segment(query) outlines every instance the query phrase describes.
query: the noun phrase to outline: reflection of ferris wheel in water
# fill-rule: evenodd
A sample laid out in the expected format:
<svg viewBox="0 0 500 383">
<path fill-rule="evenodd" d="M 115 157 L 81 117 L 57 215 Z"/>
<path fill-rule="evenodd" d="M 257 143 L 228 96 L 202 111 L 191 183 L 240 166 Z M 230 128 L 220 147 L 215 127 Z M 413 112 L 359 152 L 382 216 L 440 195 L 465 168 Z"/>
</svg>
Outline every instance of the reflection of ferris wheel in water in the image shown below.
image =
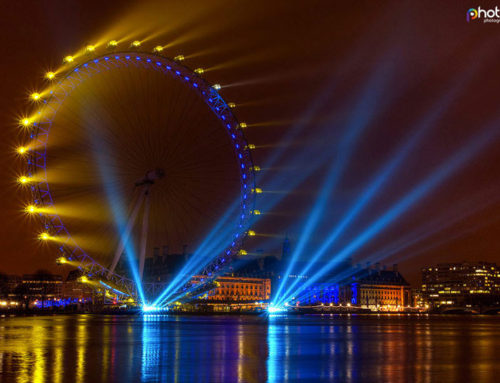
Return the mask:
<svg viewBox="0 0 500 383">
<path fill-rule="evenodd" d="M 188 243 L 195 247 L 239 194 L 239 203 L 225 249 L 208 263 L 202 272 L 209 274 L 221 269 L 238 254 L 248 226 L 254 202 L 255 178 L 251 154 L 242 129 L 247 125 L 238 122 L 232 111 L 234 104 L 225 102 L 218 92 L 221 86 L 208 84 L 201 76 L 203 69 L 192 70 L 179 63 L 185 58 L 179 55 L 173 60 L 163 56 L 159 47 L 151 53 L 139 52 L 140 42 L 134 42 L 129 51 L 115 51 L 116 43 L 109 44 L 107 53 L 97 55 L 94 47 L 89 47 L 80 58 L 67 56 L 61 72 L 47 72 L 48 90 L 30 95 L 36 108 L 33 115 L 22 119 L 21 123 L 29 132 L 30 142 L 19 151 L 27 157 L 28 173 L 19 179 L 31 188 L 33 201 L 28 210 L 41 216 L 44 227 L 41 239 L 55 239 L 61 260 L 78 266 L 84 274 L 106 281 L 135 295 L 135 287 L 130 275 L 118 274 L 115 270 L 122 254 L 133 253 L 140 280 L 143 273 L 146 254 L 151 254 L 152 248 L 166 244 L 174 248 Z"/>
</svg>

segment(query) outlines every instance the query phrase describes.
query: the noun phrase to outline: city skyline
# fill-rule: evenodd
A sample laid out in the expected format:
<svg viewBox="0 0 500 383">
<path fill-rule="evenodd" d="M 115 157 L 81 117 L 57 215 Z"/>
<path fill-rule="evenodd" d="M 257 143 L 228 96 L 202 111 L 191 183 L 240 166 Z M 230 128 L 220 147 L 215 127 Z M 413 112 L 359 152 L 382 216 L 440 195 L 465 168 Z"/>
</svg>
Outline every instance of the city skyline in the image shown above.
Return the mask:
<svg viewBox="0 0 500 383">
<path fill-rule="evenodd" d="M 455 45 L 429 41 L 428 37 L 408 32 L 424 20 L 414 18 L 406 33 L 396 37 L 383 27 L 382 19 L 404 11 L 396 6 L 350 10 L 344 13 L 343 26 L 352 31 L 376 30 L 378 34 L 371 44 L 367 33 L 345 40 L 345 33 L 325 29 L 334 16 L 320 13 L 323 5 L 318 1 L 305 16 L 318 22 L 315 30 L 297 29 L 291 47 L 283 47 L 279 59 L 257 53 L 238 60 L 238 43 L 229 43 L 219 47 L 210 36 L 218 36 L 217 28 L 233 28 L 239 21 L 237 14 L 222 25 L 174 46 L 172 52 L 193 53 L 193 66 L 225 64 L 206 73 L 207 78 L 222 82 L 224 95 L 243 104 L 237 115 L 254 127 L 247 129 L 248 140 L 259 147 L 254 154 L 256 164 L 262 167 L 278 152 L 282 152 L 280 162 L 260 174 L 264 217 L 254 226 L 257 236 L 249 241 L 249 252 L 261 249 L 268 253 L 279 252 L 280 236 L 288 235 L 295 244 L 299 243 L 326 170 L 321 166 L 315 170 L 304 167 L 301 158 L 323 147 L 315 145 L 316 135 L 326 134 L 329 139 L 342 142 L 343 130 L 352 131 L 356 124 L 365 126 L 332 194 L 326 222 L 334 222 L 350 212 L 342 206 L 354 207 L 374 178 L 387 163 L 386 153 L 397 153 L 405 142 L 413 147 L 401 160 L 391 176 L 344 231 L 341 246 L 346 246 L 402 198 L 408 196 L 430 172 L 451 159 L 456 151 L 445 152 L 444 148 L 463 149 L 488 120 L 494 120 L 494 101 L 489 97 L 497 81 L 490 70 L 496 58 L 490 47 L 495 38 L 482 29 L 465 24 L 457 11 L 440 13 L 439 23 L 444 30 L 461 34 L 465 42 Z M 418 271 L 427 258 L 448 261 L 495 260 L 500 249 L 495 233 L 499 224 L 495 217 L 500 206 L 495 197 L 499 187 L 496 177 L 496 139 L 489 145 L 448 174 L 442 182 L 427 192 L 425 196 L 368 241 L 353 254 L 355 263 L 374 257 L 387 264 L 398 263 L 413 284 L 418 278 Z M 11 74 L 5 84 L 6 93 L 14 95 L 14 104 L 5 101 L 3 120 L 10 126 L 4 130 L 5 162 L 13 162 L 12 152 L 18 143 L 15 124 L 30 86 L 21 81 L 29 73 L 33 74 L 31 84 L 36 84 L 44 69 L 34 65 L 29 56 L 46 57 L 50 63 L 77 49 L 80 41 L 98 40 L 103 34 L 94 24 L 98 19 L 102 30 L 112 29 L 107 23 L 115 9 L 104 7 L 92 24 L 81 20 L 83 38 L 71 38 L 53 45 L 48 38 L 23 42 L 27 36 L 22 19 L 41 23 L 44 8 L 35 6 L 29 10 L 34 16 L 10 21 L 3 26 L 11 29 L 12 42 L 1 49 L 7 50 L 25 42 L 30 47 L 14 58 L 17 62 L 3 61 L 4 71 Z M 5 222 L 18 222 L 5 228 L 3 257 L 10 262 L 4 271 L 31 272 L 39 268 L 51 267 L 51 249 L 38 245 L 36 225 L 24 217 L 22 206 L 28 198 L 15 184 L 15 165 L 2 180 L 8 201 Z M 268 38 L 266 47 L 273 47 L 285 34 L 272 19 L 277 9 L 271 8 L 269 16 L 261 19 L 264 26 L 250 41 L 261 42 Z M 328 225 L 321 224 L 309 238 L 300 257 L 307 258 L 328 236 Z M 154 2 L 138 12 L 132 4 L 121 11 L 130 19 L 150 15 L 158 5 Z M 66 18 L 43 24 L 38 26 L 52 32 L 65 28 Z M 302 172 L 306 181 L 289 190 L 283 189 L 288 182 Z M 287 131 L 294 129 L 299 132 L 284 152 L 280 142 L 287 142 Z M 364 11 L 372 17 L 362 26 L 353 15 Z M 300 9 L 292 7 L 282 23 L 292 23 Z M 300 92 L 277 93 L 274 83 L 285 89 L 297 89 L 296 82 L 300 82 Z M 294 64 L 283 73 L 284 57 L 293 57 Z M 180 39 L 167 30 L 163 32 L 165 41 Z M 471 54 L 460 47 L 469 44 L 479 47 Z M 422 49 L 409 49 L 408 40 L 417 37 L 415 44 Z M 327 257 L 334 257 L 343 247 L 329 249 Z M 329 79 L 330 67 L 343 75 Z M 238 31 L 238 41 L 247 40 L 247 32 Z M 269 103 L 253 101 L 268 93 Z M 386 91 L 385 104 L 373 103 Z M 190 22 L 186 15 L 177 19 L 180 24 Z M 21 5 L 10 5 L 13 15 L 21 14 L 15 10 Z M 71 15 L 72 9 L 63 7 L 59 11 Z M 327 37 L 334 48 L 324 49 Z M 419 61 L 426 64 L 417 69 L 413 64 Z M 175 6 L 169 5 L 171 12 L 181 12 Z M 312 80 L 317 77 L 325 78 L 320 84 Z M 264 67 L 256 67 L 252 62 L 262 62 Z M 343 105 L 337 94 L 345 94 Z M 250 7 L 251 12 L 259 13 L 258 7 Z M 21 253 L 29 262 L 19 261 Z M 418 14 L 420 6 L 411 5 Z M 472 116 L 468 110 L 481 111 Z M 284 196 L 276 200 L 275 192 Z M 161 35 L 153 40 L 162 41 Z"/>
</svg>

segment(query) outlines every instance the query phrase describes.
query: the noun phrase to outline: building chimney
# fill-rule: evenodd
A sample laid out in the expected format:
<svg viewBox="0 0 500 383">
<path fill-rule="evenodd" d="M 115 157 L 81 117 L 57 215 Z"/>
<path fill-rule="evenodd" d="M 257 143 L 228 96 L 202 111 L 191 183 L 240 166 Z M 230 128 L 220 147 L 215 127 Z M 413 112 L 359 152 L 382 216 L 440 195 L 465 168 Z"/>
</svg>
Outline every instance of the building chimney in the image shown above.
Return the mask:
<svg viewBox="0 0 500 383">
<path fill-rule="evenodd" d="M 393 270 L 394 272 L 398 272 L 398 264 L 393 264 Z"/>
<path fill-rule="evenodd" d="M 158 247 L 154 247 L 153 250 L 153 262 L 154 264 L 158 263 L 160 254 L 159 256 L 160 249 Z"/>
<path fill-rule="evenodd" d="M 380 262 L 377 262 L 375 265 L 376 270 L 379 271 L 380 271 L 381 267 Z"/>
</svg>

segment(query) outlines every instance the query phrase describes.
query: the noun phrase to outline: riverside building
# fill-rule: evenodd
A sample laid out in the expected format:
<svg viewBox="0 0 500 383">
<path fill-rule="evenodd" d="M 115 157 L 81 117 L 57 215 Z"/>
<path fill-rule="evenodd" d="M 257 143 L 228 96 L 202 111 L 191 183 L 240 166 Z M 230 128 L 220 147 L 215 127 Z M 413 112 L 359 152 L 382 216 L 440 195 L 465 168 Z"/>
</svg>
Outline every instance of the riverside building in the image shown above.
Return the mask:
<svg viewBox="0 0 500 383">
<path fill-rule="evenodd" d="M 403 276 L 399 273 L 397 265 L 393 265 L 392 269 L 383 268 L 377 263 L 373 268 L 369 263 L 365 269 L 358 265 L 358 266 L 345 271 L 335 277 L 332 276 L 329 281 L 313 284 L 297 294 L 297 299 L 291 303 L 295 305 L 339 305 L 354 306 L 375 311 L 401 311 L 406 307 L 411 305 L 411 290 L 409 285 Z M 337 279 L 336 284 L 330 281 Z"/>
<path fill-rule="evenodd" d="M 500 304 L 500 268 L 496 263 L 480 262 L 463 262 L 461 263 L 448 263 L 422 268 L 422 284 L 421 293 L 423 301 L 431 307 L 436 308 L 445 306 L 462 307 L 481 306 L 485 305 L 488 306 Z"/>
<path fill-rule="evenodd" d="M 266 278 L 251 278 L 241 277 L 223 276 L 216 279 L 216 287 L 208 292 L 204 297 L 207 301 L 224 303 L 227 302 L 247 302 L 266 301 L 270 299 L 271 289 L 271 280 Z M 195 276 L 192 280 L 193 283 L 198 283 L 204 277 L 200 276 Z"/>
</svg>

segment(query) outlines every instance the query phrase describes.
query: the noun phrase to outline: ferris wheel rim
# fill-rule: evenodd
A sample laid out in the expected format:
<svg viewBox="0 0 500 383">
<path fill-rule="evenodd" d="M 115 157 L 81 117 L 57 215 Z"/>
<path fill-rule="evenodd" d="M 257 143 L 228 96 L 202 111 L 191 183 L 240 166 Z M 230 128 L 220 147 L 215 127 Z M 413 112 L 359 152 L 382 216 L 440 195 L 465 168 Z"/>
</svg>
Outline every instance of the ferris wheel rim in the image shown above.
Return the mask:
<svg viewBox="0 0 500 383">
<path fill-rule="evenodd" d="M 225 250 L 204 268 L 203 272 L 209 275 L 231 261 L 236 256 L 245 236 L 255 204 L 255 175 L 252 155 L 240 123 L 226 101 L 212 85 L 193 70 L 175 60 L 161 54 L 130 50 L 101 53 L 85 59 L 86 60 L 67 67 L 62 76 L 52 87 L 49 96 L 43 100 L 38 119 L 33 124 L 30 139 L 38 144 L 41 143 L 42 150 L 37 149 L 31 150 L 28 159 L 28 176 L 31 177 L 43 168 L 43 179 L 30 186 L 35 205 L 44 206 L 55 206 L 47 177 L 47 147 L 49 140 L 50 129 L 59 109 L 70 94 L 83 82 L 93 76 L 90 69 L 113 69 L 109 65 L 113 63 L 116 67 L 133 65 L 161 71 L 165 74 L 169 73 L 173 78 L 190 85 L 203 100 L 225 129 L 231 139 L 240 175 L 240 210 L 238 222 L 238 228 L 232 237 L 232 241 Z M 109 274 L 109 270 L 91 257 L 87 252 L 76 243 L 60 216 L 55 214 L 40 214 L 45 228 L 54 234 L 62 234 L 67 238 L 59 247 L 60 255 L 80 261 L 79 269 L 86 270 L 87 275 L 95 274 L 102 276 Z M 126 287 L 130 291 L 134 291 L 134 282 L 130 279 L 113 272 L 110 279 Z M 50 118 L 44 118 L 46 110 L 52 110 Z M 68 87 L 68 82 L 77 81 Z"/>
</svg>

